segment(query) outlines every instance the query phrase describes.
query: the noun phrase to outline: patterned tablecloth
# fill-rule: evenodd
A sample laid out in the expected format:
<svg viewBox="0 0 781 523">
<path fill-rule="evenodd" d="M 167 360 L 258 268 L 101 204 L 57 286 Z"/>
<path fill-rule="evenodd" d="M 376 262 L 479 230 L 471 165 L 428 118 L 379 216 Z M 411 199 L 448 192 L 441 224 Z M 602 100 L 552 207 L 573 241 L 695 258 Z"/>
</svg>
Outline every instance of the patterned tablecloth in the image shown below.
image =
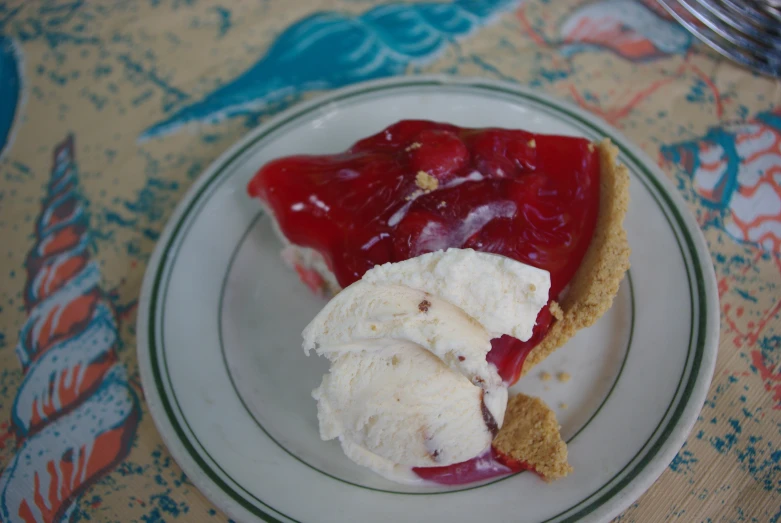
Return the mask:
<svg viewBox="0 0 781 523">
<path fill-rule="evenodd" d="M 696 43 L 652 0 L 539 1 L 481 0 L 382 4 L 365 0 L 322 0 L 307 2 L 224 0 L 88 0 L 26 1 L 0 2 L 0 435 L 0 520 L 5 521 L 48 521 L 59 518 L 99 521 L 225 520 L 224 516 L 189 482 L 165 449 L 145 406 L 135 355 L 135 307 L 147 260 L 173 207 L 202 169 L 250 128 L 282 108 L 323 91 L 366 79 L 431 72 L 502 79 L 533 87 L 573 101 L 622 130 L 660 164 L 679 189 L 705 233 L 715 263 L 721 306 L 721 344 L 715 377 L 701 416 L 687 442 L 657 483 L 616 521 L 780 521 L 781 513 L 781 83 L 743 70 Z"/>
</svg>

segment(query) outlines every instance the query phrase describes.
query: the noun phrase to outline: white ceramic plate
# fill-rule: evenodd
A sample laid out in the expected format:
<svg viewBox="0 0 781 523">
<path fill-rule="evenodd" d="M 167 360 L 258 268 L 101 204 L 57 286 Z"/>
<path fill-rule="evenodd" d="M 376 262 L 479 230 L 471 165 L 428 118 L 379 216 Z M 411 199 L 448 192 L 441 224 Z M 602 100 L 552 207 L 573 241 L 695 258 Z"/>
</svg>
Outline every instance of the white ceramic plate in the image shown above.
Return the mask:
<svg viewBox="0 0 781 523">
<path fill-rule="evenodd" d="M 715 278 L 705 242 L 674 188 L 646 156 L 611 127 L 569 104 L 511 84 L 441 77 L 414 77 L 361 84 L 297 106 L 251 132 L 203 173 L 174 213 L 150 261 L 142 289 L 137 325 L 140 368 L 149 408 L 166 444 L 187 475 L 214 503 L 239 520 L 322 522 L 367 521 L 525 521 L 530 522 L 605 521 L 619 513 L 653 483 L 678 451 L 696 419 L 706 395 L 716 359 L 719 317 Z M 318 435 L 315 403 L 310 394 L 327 368 L 325 360 L 303 355 L 299 332 L 323 305 L 278 258 L 279 245 L 257 203 L 246 196 L 245 184 L 261 165 L 274 158 L 295 153 L 333 153 L 403 118 L 434 119 L 465 126 L 501 126 L 541 132 L 612 138 L 631 173 L 631 206 L 625 222 L 632 249 L 631 268 L 610 311 L 593 327 L 581 332 L 513 389 L 540 396 L 557 411 L 575 473 L 550 485 L 527 472 L 479 485 L 459 488 L 409 488 L 392 483 L 346 460 L 336 441 L 322 442 Z M 571 373 L 570 382 L 541 381 L 541 371 Z"/>
</svg>

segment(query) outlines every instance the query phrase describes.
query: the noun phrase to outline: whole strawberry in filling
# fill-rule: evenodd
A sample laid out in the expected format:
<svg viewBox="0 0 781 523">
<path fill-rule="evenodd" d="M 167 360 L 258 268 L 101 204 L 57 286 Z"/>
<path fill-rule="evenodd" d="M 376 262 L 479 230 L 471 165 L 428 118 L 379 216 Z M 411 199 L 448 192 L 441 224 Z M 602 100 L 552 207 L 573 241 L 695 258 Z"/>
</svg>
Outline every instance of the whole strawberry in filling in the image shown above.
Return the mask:
<svg viewBox="0 0 781 523">
<path fill-rule="evenodd" d="M 550 300 L 556 300 L 577 271 L 593 235 L 599 208 L 599 154 L 588 140 L 496 128 L 474 129 L 428 121 L 404 120 L 356 143 L 344 153 L 319 156 L 294 156 L 275 160 L 262 167 L 248 185 L 249 194 L 263 200 L 272 210 L 284 235 L 293 243 L 320 251 L 342 288 L 352 284 L 374 265 L 405 260 L 425 253 L 452 247 L 467 248 L 503 255 L 550 272 L 551 281 Z M 539 314 L 532 338 L 525 342 L 506 336 L 493 340 L 488 359 L 497 366 L 502 377 L 510 386 L 519 378 L 526 356 L 545 336 L 553 320 L 547 306 Z M 460 483 L 473 480 L 449 470 L 441 473 L 441 482 Z M 433 470 L 427 477 L 437 481 Z M 496 471 L 510 469 L 497 465 Z M 466 474 L 470 467 L 460 467 Z"/>
</svg>

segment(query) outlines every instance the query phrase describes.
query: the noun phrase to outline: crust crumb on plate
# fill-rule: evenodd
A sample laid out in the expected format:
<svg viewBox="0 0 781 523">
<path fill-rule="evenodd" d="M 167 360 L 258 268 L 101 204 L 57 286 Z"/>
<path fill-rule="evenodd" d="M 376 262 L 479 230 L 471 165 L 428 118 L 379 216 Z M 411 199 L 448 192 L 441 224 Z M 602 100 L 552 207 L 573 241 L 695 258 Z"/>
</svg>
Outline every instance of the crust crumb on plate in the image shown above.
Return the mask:
<svg viewBox="0 0 781 523">
<path fill-rule="evenodd" d="M 492 444 L 500 454 L 522 463 L 538 474 L 547 482 L 564 477 L 573 471 L 567 460 L 567 447 L 560 435 L 560 427 L 552 410 L 539 398 L 518 394 L 509 400 L 503 425 Z"/>
<path fill-rule="evenodd" d="M 618 150 L 607 138 L 596 146 L 600 155 L 600 202 L 597 222 L 591 243 L 582 262 L 564 295 L 560 297 L 559 303 L 551 302 L 550 310 L 556 319 L 546 336 L 531 352 L 526 360 L 522 372 L 522 376 L 571 338 L 578 330 L 592 325 L 609 309 L 618 290 L 620 283 L 629 267 L 630 250 L 623 222 L 629 203 L 629 180 L 627 168 L 617 163 Z"/>
</svg>

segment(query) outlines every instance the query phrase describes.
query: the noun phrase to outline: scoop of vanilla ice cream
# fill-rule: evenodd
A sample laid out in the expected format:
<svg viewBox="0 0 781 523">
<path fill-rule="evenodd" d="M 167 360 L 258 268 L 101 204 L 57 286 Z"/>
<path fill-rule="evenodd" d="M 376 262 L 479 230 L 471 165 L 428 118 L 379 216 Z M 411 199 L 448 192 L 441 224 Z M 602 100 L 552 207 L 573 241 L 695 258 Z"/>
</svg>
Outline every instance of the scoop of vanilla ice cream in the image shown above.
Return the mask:
<svg viewBox="0 0 781 523">
<path fill-rule="evenodd" d="M 318 354 L 329 356 L 350 351 L 365 351 L 370 348 L 372 340 L 391 339 L 412 342 L 434 355 L 457 373 L 462 374 L 479 387 L 490 388 L 502 385 L 496 367 L 487 362 L 485 357 L 491 347 L 490 341 L 492 337 L 481 324 L 476 321 L 463 310 L 449 302 L 424 291 L 397 284 L 371 283 L 360 281 L 339 292 L 303 331 L 304 345 L 308 350 L 314 348 Z"/>
<path fill-rule="evenodd" d="M 550 284 L 549 273 L 500 256 L 451 248 L 401 262 L 375 267 L 331 300 L 303 331 L 304 349 L 328 357 L 332 366 L 312 395 L 317 401 L 321 437 L 326 440 L 338 438 L 347 457 L 395 481 L 415 482 L 411 467 L 444 466 L 469 460 L 487 450 L 504 417 L 508 394 L 495 366 L 486 361 L 491 339 L 506 334 L 528 340 L 539 310 L 545 305 Z"/>
<path fill-rule="evenodd" d="M 467 460 L 483 452 L 490 444 L 494 435 L 486 424 L 483 403 L 484 390 L 475 386 L 464 376 L 454 372 L 434 355 L 407 341 L 383 340 L 369 352 L 356 351 L 344 353 L 335 358 L 321 385 L 313 394 L 318 401 L 318 415 L 323 439 L 339 438 L 346 455 L 355 462 L 396 480 L 409 475 L 410 467 L 442 466 Z M 491 393 L 497 410 L 503 415 L 507 400 L 506 388 L 498 387 Z"/>
<path fill-rule="evenodd" d="M 396 283 L 431 293 L 458 306 L 483 326 L 494 339 L 506 334 L 526 342 L 531 336 L 538 312 L 547 303 L 550 286 L 550 276 L 548 272 L 503 256 L 475 251 L 471 249 L 452 249 L 437 251 L 396 263 L 388 263 L 374 267 L 363 275 L 362 281 L 372 283 Z"/>
</svg>

